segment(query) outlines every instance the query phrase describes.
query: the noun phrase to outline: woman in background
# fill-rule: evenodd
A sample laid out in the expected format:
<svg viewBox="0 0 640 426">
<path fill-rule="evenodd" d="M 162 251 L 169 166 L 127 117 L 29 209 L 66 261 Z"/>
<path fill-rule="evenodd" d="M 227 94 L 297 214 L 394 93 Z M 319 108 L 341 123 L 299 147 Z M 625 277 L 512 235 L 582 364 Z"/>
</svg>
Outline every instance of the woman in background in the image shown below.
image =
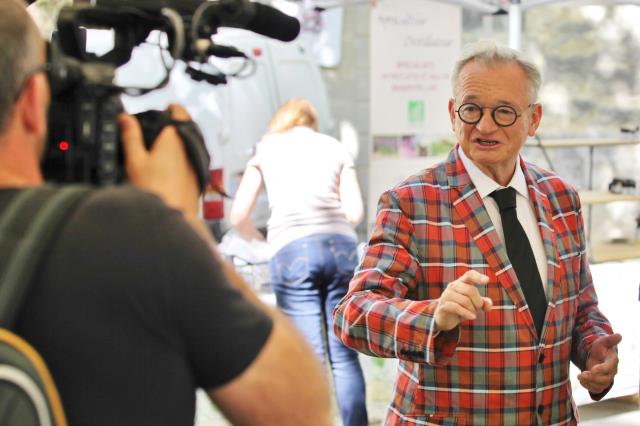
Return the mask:
<svg viewBox="0 0 640 426">
<path fill-rule="evenodd" d="M 333 333 L 332 310 L 345 294 L 357 263 L 355 226 L 363 217 L 363 207 L 360 190 L 352 159 L 343 145 L 335 139 L 317 132 L 317 114 L 312 104 L 303 99 L 291 99 L 283 104 L 272 118 L 268 133 L 256 146 L 256 154 L 249 161 L 235 196 L 230 217 L 231 223 L 245 239 L 263 238 L 251 222 L 251 214 L 263 185 L 266 189 L 270 212 L 267 228 L 267 238 L 273 253 L 270 263 L 271 278 L 278 306 L 301 330 L 324 364 L 327 358 L 331 368 L 337 400 L 344 426 L 362 426 L 368 424 L 364 379 L 357 353 L 344 346 Z"/>
</svg>

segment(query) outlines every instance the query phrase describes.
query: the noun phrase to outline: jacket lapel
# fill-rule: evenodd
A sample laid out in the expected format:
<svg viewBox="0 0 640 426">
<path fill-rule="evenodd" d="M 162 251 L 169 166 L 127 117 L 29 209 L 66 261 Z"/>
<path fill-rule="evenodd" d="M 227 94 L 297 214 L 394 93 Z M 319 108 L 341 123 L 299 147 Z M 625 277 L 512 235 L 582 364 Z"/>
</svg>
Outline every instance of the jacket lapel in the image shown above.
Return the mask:
<svg viewBox="0 0 640 426">
<path fill-rule="evenodd" d="M 557 237 L 551 212 L 552 208 L 546 193 L 544 193 L 535 177 L 528 169 L 525 162 L 521 160 L 521 165 L 527 184 L 530 199 L 532 202 L 538 223 L 538 225 L 546 255 L 547 265 L 547 275 L 545 283 L 545 291 L 548 299 L 554 306 L 559 296 L 559 286 L 562 272 L 558 263 L 559 255 Z M 546 313 L 545 326 L 552 310 L 548 308 Z"/>
<path fill-rule="evenodd" d="M 502 243 L 496 230 L 486 210 L 479 194 L 458 155 L 456 146 L 451 152 L 446 165 L 449 184 L 452 192 L 451 197 L 455 211 L 463 221 L 497 279 L 502 286 L 517 309 L 521 311 L 527 303 L 521 289 L 517 282 L 517 277 L 507 256 L 506 248 Z M 531 313 L 527 310 L 524 316 L 526 322 L 531 332 L 536 335 L 535 327 Z"/>
</svg>

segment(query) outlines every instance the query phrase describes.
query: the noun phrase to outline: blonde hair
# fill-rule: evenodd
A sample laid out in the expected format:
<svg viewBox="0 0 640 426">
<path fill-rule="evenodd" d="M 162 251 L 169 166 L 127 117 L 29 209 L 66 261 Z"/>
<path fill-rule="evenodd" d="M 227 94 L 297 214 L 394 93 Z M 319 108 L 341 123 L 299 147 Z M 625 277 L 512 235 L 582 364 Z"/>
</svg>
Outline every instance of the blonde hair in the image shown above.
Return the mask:
<svg viewBox="0 0 640 426">
<path fill-rule="evenodd" d="M 269 127 L 269 133 L 283 133 L 295 127 L 300 126 L 308 127 L 316 131 L 318 130 L 318 119 L 316 111 L 313 105 L 307 100 L 299 98 L 295 98 L 287 101 L 281 105 L 272 118 Z"/>
</svg>

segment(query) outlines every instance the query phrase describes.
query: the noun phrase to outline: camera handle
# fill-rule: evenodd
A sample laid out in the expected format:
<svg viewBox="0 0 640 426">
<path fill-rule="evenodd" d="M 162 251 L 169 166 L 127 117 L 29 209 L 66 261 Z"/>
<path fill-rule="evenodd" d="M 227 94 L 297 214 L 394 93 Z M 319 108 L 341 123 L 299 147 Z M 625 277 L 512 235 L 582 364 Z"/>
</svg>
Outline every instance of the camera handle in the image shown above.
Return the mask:
<svg viewBox="0 0 640 426">
<path fill-rule="evenodd" d="M 169 111 L 149 110 L 135 115 L 139 121 L 142 129 L 146 149 L 150 149 L 158 135 L 164 127 L 171 125 L 175 127 L 185 147 L 188 159 L 197 177 L 200 193 L 203 193 L 210 179 L 209 167 L 210 161 L 210 157 L 206 148 L 204 138 L 197 124 L 191 120 L 187 121 L 175 120 L 171 117 Z"/>
</svg>

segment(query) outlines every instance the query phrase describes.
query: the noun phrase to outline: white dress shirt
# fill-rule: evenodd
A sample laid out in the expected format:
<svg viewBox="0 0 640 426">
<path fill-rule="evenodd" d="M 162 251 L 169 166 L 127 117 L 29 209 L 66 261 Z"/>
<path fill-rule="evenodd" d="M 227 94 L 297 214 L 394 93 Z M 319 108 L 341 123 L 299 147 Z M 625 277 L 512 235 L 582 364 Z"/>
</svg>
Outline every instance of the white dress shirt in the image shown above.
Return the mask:
<svg viewBox="0 0 640 426">
<path fill-rule="evenodd" d="M 507 187 L 513 187 L 516 191 L 516 211 L 518 219 L 528 237 L 545 290 L 547 291 L 547 264 L 546 255 L 535 212 L 532 204 L 529 199 L 529 194 L 524 175 L 519 160 L 516 164 L 515 172 Z M 472 181 L 478 192 L 502 242 L 504 243 L 504 234 L 499 209 L 495 200 L 488 195 L 496 190 L 505 188 L 484 173 L 466 156 L 461 147 L 458 147 L 458 153 Z"/>
</svg>

